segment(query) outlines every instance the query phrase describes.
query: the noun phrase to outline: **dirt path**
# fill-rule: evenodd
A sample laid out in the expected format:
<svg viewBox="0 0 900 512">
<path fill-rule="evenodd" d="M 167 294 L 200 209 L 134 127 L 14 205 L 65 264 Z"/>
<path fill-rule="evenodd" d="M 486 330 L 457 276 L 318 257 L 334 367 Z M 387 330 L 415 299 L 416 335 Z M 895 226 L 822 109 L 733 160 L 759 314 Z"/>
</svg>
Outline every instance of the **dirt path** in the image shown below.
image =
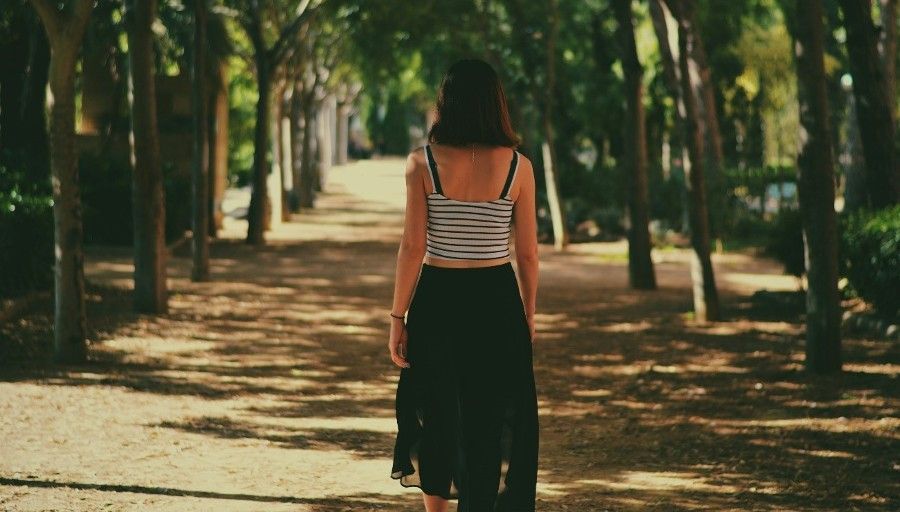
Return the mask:
<svg viewBox="0 0 900 512">
<path fill-rule="evenodd" d="M 386 160 L 353 164 L 333 170 L 317 209 L 273 230 L 268 247 L 258 251 L 240 242 L 242 223 L 233 220 L 212 250 L 214 282 L 199 284 L 188 281 L 189 260 L 183 256 L 171 260 L 171 313 L 160 318 L 130 314 L 127 291 L 132 266 L 126 249 L 89 250 L 90 312 L 94 362 L 75 368 L 15 363 L 0 365 L 0 510 L 175 510 L 420 511 L 420 495 L 388 478 L 395 422 L 392 403 L 398 374 L 386 355 L 387 318 L 403 206 L 402 161 Z M 742 255 L 715 255 L 727 320 L 709 327 L 692 326 L 683 312 L 691 309 L 687 255 L 679 250 L 656 253 L 660 291 L 629 291 L 622 244 L 585 244 L 560 255 L 543 246 L 535 360 L 542 429 L 539 507 L 540 512 L 622 510 L 895 510 L 900 508 L 900 456 L 898 427 L 900 351 L 894 343 L 846 338 L 846 375 L 814 379 L 801 372 L 803 351 L 798 307 L 767 307 L 749 299 L 753 289 L 790 290 L 796 285 L 769 262 Z M 11 343 L 48 338 L 47 315 L 36 311 L 13 325 L 0 326 L 0 337 Z"/>
</svg>

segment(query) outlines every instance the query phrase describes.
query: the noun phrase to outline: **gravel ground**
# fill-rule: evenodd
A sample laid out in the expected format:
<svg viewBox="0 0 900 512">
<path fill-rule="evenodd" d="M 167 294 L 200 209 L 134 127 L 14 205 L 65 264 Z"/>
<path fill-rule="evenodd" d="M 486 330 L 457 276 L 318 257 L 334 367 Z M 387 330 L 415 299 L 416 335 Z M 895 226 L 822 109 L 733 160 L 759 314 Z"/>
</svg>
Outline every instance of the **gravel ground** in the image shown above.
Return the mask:
<svg viewBox="0 0 900 512">
<path fill-rule="evenodd" d="M 420 496 L 389 478 L 394 431 L 393 401 L 398 371 L 389 361 L 386 347 L 395 258 L 403 211 L 403 160 L 363 161 L 333 169 L 315 210 L 294 215 L 291 222 L 274 226 L 267 246 L 257 250 L 241 242 L 244 223 L 231 217 L 212 251 L 212 282 L 191 283 L 187 254 L 176 254 L 170 261 L 171 311 L 159 317 L 131 314 L 128 291 L 132 268 L 128 249 L 93 247 L 87 252 L 91 361 L 83 365 L 63 367 L 40 361 L 49 340 L 49 303 L 40 301 L 24 318 L 0 326 L 0 354 L 32 353 L 38 360 L 8 359 L 0 364 L 0 510 L 320 511 L 422 511 Z M 845 336 L 845 374 L 820 379 L 803 373 L 802 311 L 787 301 L 774 305 L 751 298 L 758 288 L 788 297 L 797 284 L 770 261 L 739 252 L 714 255 L 725 320 L 705 326 L 690 321 L 689 254 L 681 249 L 655 252 L 659 291 L 630 291 L 622 243 L 579 244 L 562 254 L 542 246 L 535 361 L 541 420 L 539 511 L 812 510 L 900 510 L 899 350 L 896 342 Z M 230 191 L 229 204 L 240 204 L 247 191 Z"/>
</svg>

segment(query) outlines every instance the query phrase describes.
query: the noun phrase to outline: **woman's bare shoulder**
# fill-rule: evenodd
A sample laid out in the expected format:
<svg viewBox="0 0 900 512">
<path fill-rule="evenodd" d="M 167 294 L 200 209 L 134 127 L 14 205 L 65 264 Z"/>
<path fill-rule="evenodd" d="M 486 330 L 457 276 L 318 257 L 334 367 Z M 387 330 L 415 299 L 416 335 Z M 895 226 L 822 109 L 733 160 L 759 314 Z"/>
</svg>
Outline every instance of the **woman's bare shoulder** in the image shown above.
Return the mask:
<svg viewBox="0 0 900 512">
<path fill-rule="evenodd" d="M 424 146 L 419 146 L 410 151 L 407 156 L 407 161 L 408 165 L 425 166 L 426 161 L 426 157 L 425 153 Z"/>
<path fill-rule="evenodd" d="M 407 155 L 406 166 L 406 174 L 410 177 L 416 176 L 421 178 L 425 175 L 425 171 L 427 167 L 426 160 L 426 156 L 424 150 L 424 146 L 421 146 L 414 149 Z"/>
<path fill-rule="evenodd" d="M 530 159 L 520 152 L 518 152 L 518 159 L 519 157 L 518 166 L 518 173 L 520 174 L 524 173 L 525 176 L 533 176 L 534 171 L 532 163 Z"/>
</svg>

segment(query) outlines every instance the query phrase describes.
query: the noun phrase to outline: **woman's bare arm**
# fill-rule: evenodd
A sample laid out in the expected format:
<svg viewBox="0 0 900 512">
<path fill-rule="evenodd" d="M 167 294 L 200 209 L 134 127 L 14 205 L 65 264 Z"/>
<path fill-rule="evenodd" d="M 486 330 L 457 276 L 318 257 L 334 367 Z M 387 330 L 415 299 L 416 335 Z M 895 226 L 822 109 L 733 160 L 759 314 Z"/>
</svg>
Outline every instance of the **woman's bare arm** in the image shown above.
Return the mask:
<svg viewBox="0 0 900 512">
<path fill-rule="evenodd" d="M 402 317 L 406 314 L 418 279 L 426 248 L 426 219 L 427 215 L 424 186 L 421 171 L 425 161 L 414 151 L 408 156 L 405 177 L 407 194 L 404 230 L 398 250 L 393 301 L 391 315 Z M 391 318 L 391 329 L 389 345 L 392 360 L 400 367 L 410 366 L 405 356 L 406 333 L 404 321 L 400 318 Z"/>
<path fill-rule="evenodd" d="M 417 279 L 420 271 L 426 248 L 426 210 L 425 193 L 419 163 L 415 151 L 408 156 L 405 176 L 407 194 L 404 230 L 398 251 L 393 306 L 391 311 L 396 315 L 404 315 L 408 308 Z"/>
<path fill-rule="evenodd" d="M 537 238 L 536 189 L 534 173 L 530 160 L 521 155 L 516 179 L 519 189 L 513 210 L 513 216 L 515 235 L 515 248 L 520 290 L 533 337 L 533 320 L 535 312 L 538 274 L 538 245 Z"/>
</svg>

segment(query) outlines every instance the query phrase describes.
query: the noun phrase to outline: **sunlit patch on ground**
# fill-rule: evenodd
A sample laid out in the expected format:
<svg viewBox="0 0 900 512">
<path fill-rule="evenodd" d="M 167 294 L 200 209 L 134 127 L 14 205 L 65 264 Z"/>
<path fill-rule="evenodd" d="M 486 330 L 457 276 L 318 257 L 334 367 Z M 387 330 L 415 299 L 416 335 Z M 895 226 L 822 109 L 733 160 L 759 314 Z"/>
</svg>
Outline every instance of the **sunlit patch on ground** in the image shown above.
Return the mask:
<svg viewBox="0 0 900 512">
<path fill-rule="evenodd" d="M 697 474 L 678 472 L 663 472 L 629 471 L 617 475 L 617 479 L 589 479 L 577 480 L 578 483 L 601 486 L 617 490 L 649 490 L 653 491 L 666 490 L 686 490 L 723 493 L 732 493 L 737 490 L 731 486 L 713 485 L 708 483 L 707 479 Z"/>
</svg>

